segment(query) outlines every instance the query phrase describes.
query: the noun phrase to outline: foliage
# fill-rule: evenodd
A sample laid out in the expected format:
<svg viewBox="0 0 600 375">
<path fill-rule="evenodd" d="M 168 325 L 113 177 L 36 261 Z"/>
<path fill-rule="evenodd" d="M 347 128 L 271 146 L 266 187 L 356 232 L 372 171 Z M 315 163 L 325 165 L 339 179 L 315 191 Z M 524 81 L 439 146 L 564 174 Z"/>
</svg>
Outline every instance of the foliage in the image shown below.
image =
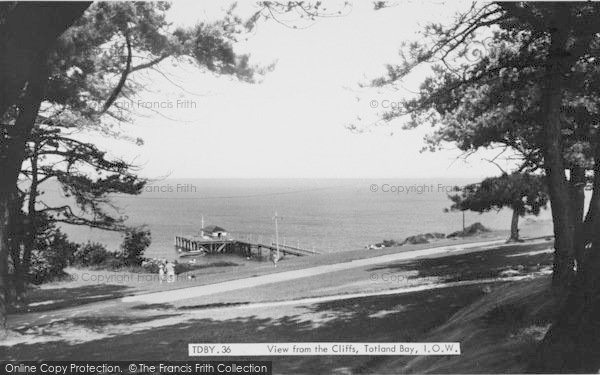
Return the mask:
<svg viewBox="0 0 600 375">
<path fill-rule="evenodd" d="M 39 284 L 50 281 L 63 274 L 63 268 L 59 258 L 53 253 L 35 250 L 32 253 L 30 267 L 30 275 L 29 280 L 34 284 Z"/>
<path fill-rule="evenodd" d="M 481 183 L 467 185 L 462 188 L 460 194 L 450 195 L 449 197 L 453 202 L 450 210 L 458 210 L 462 211 L 469 210 L 481 213 L 492 210 L 499 210 L 503 208 L 508 207 L 514 210 L 521 216 L 528 214 L 538 215 L 541 209 L 546 207 L 548 200 L 547 190 L 543 176 L 520 173 L 511 174 L 504 174 L 498 177 L 485 178 Z"/>
<path fill-rule="evenodd" d="M 32 252 L 31 262 L 28 279 L 35 284 L 51 281 L 56 278 L 64 275 L 64 269 L 72 262 L 74 255 L 79 249 L 78 245 L 68 240 L 67 235 L 59 229 L 53 229 L 51 233 L 37 238 L 35 248 Z"/>
<path fill-rule="evenodd" d="M 104 245 L 94 242 L 88 242 L 83 245 L 75 252 L 74 257 L 74 262 L 76 265 L 89 266 L 97 266 L 103 264 L 107 260 L 113 256 L 113 253 L 109 252 Z"/>
<path fill-rule="evenodd" d="M 142 269 L 146 272 L 151 273 L 158 273 L 160 264 L 164 263 L 162 259 L 158 259 L 152 258 L 154 259 L 145 259 L 141 264 Z"/>
<path fill-rule="evenodd" d="M 32 234 L 29 230 L 30 226 L 27 222 L 30 218 L 20 209 L 18 213 L 12 214 L 11 234 L 11 247 L 16 250 L 10 253 L 10 272 L 16 276 L 37 284 L 53 280 L 58 277 L 64 275 L 63 269 L 72 263 L 74 255 L 78 250 L 79 246 L 69 240 L 67 235 L 45 214 L 37 215 L 35 225 L 37 229 L 33 235 L 33 240 L 31 252 L 27 257 L 28 267 L 24 267 L 25 257 L 25 251 L 22 246 L 24 238 Z M 17 268 L 21 271 L 22 275 L 16 275 Z"/>
<path fill-rule="evenodd" d="M 464 230 L 456 231 L 451 233 L 446 236 L 447 238 L 466 237 L 475 236 L 489 231 L 491 230 L 482 225 L 484 224 L 477 222 L 469 226 L 465 227 L 465 229 Z"/>
<path fill-rule="evenodd" d="M 432 232 L 434 233 L 429 233 L 419 234 L 407 237 L 400 245 L 411 244 L 420 244 L 429 243 L 431 239 L 432 240 L 437 240 L 445 238 L 445 235 L 442 233 Z"/>
<path fill-rule="evenodd" d="M 542 119 L 545 112 L 542 102 L 550 41 L 546 32 L 532 29 L 551 19 L 552 12 L 562 12 L 557 6 L 544 4 L 491 3 L 475 4 L 451 25 L 428 24 L 423 31 L 423 38 L 418 42 L 404 45 L 401 53 L 402 61 L 398 64 L 389 64 L 386 75 L 373 81 L 375 86 L 394 86 L 401 82 L 418 64 L 428 65 L 432 74 L 423 81 L 415 95 L 400 102 L 398 106 L 383 114 L 382 121 L 390 121 L 401 118 L 408 129 L 424 124 L 431 125 L 435 131 L 425 137 L 427 150 L 436 150 L 449 143 L 455 144 L 467 156 L 482 148 L 500 148 L 509 160 L 520 160 L 519 170 L 532 172 L 543 166 L 544 132 L 545 123 Z M 568 167 L 575 166 L 591 169 L 590 133 L 598 130 L 595 119 L 599 113 L 600 70 L 592 58 L 599 53 L 600 40 L 591 43 L 584 37 L 586 24 L 581 23 L 582 39 L 573 44 L 582 43 L 581 48 L 589 42 L 587 55 L 575 60 L 562 101 L 563 130 L 562 149 Z M 581 22 L 592 15 L 597 5 L 584 10 L 574 7 L 564 7 L 565 16 L 573 16 L 573 22 Z"/>
<path fill-rule="evenodd" d="M 144 252 L 151 243 L 151 235 L 150 231 L 143 228 L 130 228 L 125 233 L 123 241 L 121 245 L 121 250 L 120 257 L 123 258 L 124 264 L 129 266 L 140 265 L 144 262 L 145 258 L 143 256 Z"/>
<path fill-rule="evenodd" d="M 222 19 L 212 23 L 201 23 L 189 28 L 174 28 L 166 21 L 166 13 L 171 5 L 166 2 L 134 2 L 122 3 L 100 2 L 93 4 L 74 26 L 61 36 L 51 60 L 52 73 L 48 93 L 48 100 L 93 120 L 100 114 L 107 114 L 118 119 L 122 119 L 121 113 L 127 111 L 114 100 L 120 95 L 129 98 L 142 88 L 130 75 L 145 69 L 155 69 L 156 65 L 168 58 L 196 61 L 198 66 L 216 74 L 234 75 L 243 80 L 253 81 L 256 68 L 248 65 L 248 55 L 237 55 L 232 44 L 243 30 L 243 21 L 232 14 L 235 8 L 231 8 Z"/>
</svg>

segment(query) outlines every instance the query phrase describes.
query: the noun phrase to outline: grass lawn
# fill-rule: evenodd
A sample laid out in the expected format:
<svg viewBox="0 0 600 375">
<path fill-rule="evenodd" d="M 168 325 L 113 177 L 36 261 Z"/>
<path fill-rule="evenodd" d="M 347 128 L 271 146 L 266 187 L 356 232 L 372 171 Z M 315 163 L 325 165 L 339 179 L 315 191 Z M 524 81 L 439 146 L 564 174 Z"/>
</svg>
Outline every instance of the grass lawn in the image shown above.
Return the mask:
<svg viewBox="0 0 600 375">
<path fill-rule="evenodd" d="M 60 341 L 49 343 L 0 347 L 0 357 L 10 360 L 56 360 L 77 358 L 83 360 L 97 360 L 109 358 L 116 360 L 153 360 L 159 358 L 167 358 L 171 360 L 189 360 L 186 344 L 196 342 L 248 342 L 379 341 L 416 341 L 430 330 L 447 321 L 454 313 L 482 297 L 485 293 L 480 286 L 449 288 L 443 291 L 430 291 L 398 296 L 388 296 L 329 302 L 306 306 L 306 314 L 286 315 L 269 318 L 251 316 L 229 320 L 205 319 L 192 319 L 180 324 L 156 328 L 125 335 L 77 344 Z M 374 357 L 323 356 L 319 357 L 285 357 L 263 358 L 274 361 L 274 371 L 287 373 L 320 373 L 359 366 L 370 362 Z M 66 329 L 75 325 L 84 326 L 91 330 L 101 330 L 104 325 L 119 323 L 130 324 L 138 322 L 140 318 L 116 315 L 83 319 L 78 317 L 61 322 Z M 152 316 L 159 319 L 170 313 L 165 309 L 163 314 Z M 323 321 L 315 325 L 315 316 Z"/>
<path fill-rule="evenodd" d="M 9 360 L 58 360 L 62 359 L 97 360 L 109 358 L 115 360 L 190 360 L 187 354 L 187 343 L 266 342 L 315 342 L 322 341 L 375 342 L 460 341 L 463 355 L 443 357 L 325 356 L 251 358 L 273 360 L 275 373 L 421 373 L 524 372 L 528 356 L 547 329 L 552 316 L 553 300 L 548 288 L 548 277 L 539 275 L 551 265 L 552 255 L 548 250 L 550 243 L 511 246 L 490 250 L 397 262 L 345 273 L 359 278 L 372 272 L 407 272 L 415 278 L 436 278 L 442 282 L 450 282 L 496 278 L 500 280 L 483 284 L 455 286 L 402 294 L 343 299 L 317 303 L 239 309 L 235 303 L 209 304 L 202 309 L 166 304 L 139 305 L 115 304 L 97 304 L 77 315 L 66 314 L 58 319 L 33 321 L 16 328 L 19 334 L 32 336 L 33 340 L 9 346 L 0 346 L 0 357 Z M 298 283 L 311 281 L 307 279 L 270 284 L 261 298 L 269 301 L 285 299 L 286 288 L 301 289 Z M 84 298 L 100 291 L 76 288 L 63 292 L 65 298 L 75 290 Z M 537 275 L 524 281 L 502 281 L 502 276 L 517 275 Z M 122 293 L 127 291 L 116 289 L 101 292 Z M 35 338 L 46 338 L 52 341 L 36 342 Z M 269 292 L 276 288 L 281 289 L 279 294 Z M 332 278 L 327 283 L 340 281 Z"/>
<path fill-rule="evenodd" d="M 484 251 L 440 257 L 427 258 L 401 262 L 373 267 L 368 271 L 387 271 L 402 272 L 414 270 L 419 272 L 412 278 L 433 277 L 440 277 L 446 282 L 471 280 L 500 277 L 506 275 L 528 274 L 541 271 L 551 266 L 553 254 L 548 251 L 550 244 L 545 243 L 526 246 L 510 246 L 490 251 Z"/>
</svg>

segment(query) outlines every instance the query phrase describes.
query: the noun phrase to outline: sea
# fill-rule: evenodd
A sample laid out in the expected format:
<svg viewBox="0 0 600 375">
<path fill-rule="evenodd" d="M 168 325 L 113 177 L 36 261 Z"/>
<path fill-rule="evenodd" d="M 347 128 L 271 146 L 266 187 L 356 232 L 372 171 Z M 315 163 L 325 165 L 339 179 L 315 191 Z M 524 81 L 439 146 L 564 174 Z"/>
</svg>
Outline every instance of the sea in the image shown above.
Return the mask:
<svg viewBox="0 0 600 375">
<path fill-rule="evenodd" d="M 198 234 L 202 224 L 221 226 L 234 236 L 274 241 L 276 216 L 280 243 L 326 253 L 363 249 L 371 244 L 391 239 L 400 241 L 408 236 L 429 232 L 449 233 L 462 229 L 463 217 L 462 212 L 446 212 L 452 203 L 447 196 L 453 193 L 453 188 L 477 181 L 473 179 L 374 179 L 168 179 L 150 182 L 138 196 L 112 196 L 112 203 L 120 214 L 127 217 L 126 224 L 134 226 L 146 226 L 151 232 L 152 244 L 146 251 L 146 257 L 175 259 L 174 235 Z M 122 240 L 122 234 L 77 226 L 63 226 L 71 240 L 78 242 L 94 241 L 103 243 L 109 250 L 117 250 Z M 466 225 L 478 222 L 493 230 L 506 231 L 510 227 L 511 211 L 505 209 L 484 213 L 465 212 Z M 545 228 L 551 234 L 551 216 L 549 208 L 536 217 L 531 217 L 521 220 L 521 228 L 534 224 Z M 59 203 L 67 200 L 58 188 L 44 194 L 44 199 Z"/>
</svg>

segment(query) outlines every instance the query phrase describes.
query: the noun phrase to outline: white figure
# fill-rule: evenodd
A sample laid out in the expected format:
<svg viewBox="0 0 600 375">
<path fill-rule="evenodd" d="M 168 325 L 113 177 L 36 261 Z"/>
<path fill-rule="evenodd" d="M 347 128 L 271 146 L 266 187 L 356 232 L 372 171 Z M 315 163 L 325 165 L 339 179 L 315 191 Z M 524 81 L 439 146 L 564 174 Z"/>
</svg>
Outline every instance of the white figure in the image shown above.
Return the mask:
<svg viewBox="0 0 600 375">
<path fill-rule="evenodd" d="M 173 262 L 167 262 L 166 266 L 167 278 L 167 282 L 172 283 L 170 282 L 175 282 L 175 266 Z"/>
<path fill-rule="evenodd" d="M 159 276 L 159 283 L 161 283 L 162 284 L 165 280 L 165 265 L 161 262 L 159 265 L 159 272 L 158 270 Z"/>
<path fill-rule="evenodd" d="M 279 259 L 278 255 L 276 251 L 272 250 L 270 253 L 270 258 L 276 268 L 277 265 L 277 261 L 278 263 Z"/>
</svg>

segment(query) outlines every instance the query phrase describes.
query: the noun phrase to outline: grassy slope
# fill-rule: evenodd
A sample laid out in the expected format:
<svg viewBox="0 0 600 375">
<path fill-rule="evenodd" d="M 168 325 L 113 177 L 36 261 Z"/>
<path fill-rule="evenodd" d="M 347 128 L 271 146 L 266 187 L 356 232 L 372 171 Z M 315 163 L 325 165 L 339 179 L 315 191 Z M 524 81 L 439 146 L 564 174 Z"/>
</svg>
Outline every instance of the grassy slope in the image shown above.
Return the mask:
<svg viewBox="0 0 600 375">
<path fill-rule="evenodd" d="M 172 360 L 188 360 L 187 344 L 193 342 L 324 342 L 337 341 L 364 342 L 417 341 L 430 330 L 446 321 L 463 306 L 478 300 L 484 293 L 481 286 L 452 287 L 442 292 L 434 290 L 395 296 L 372 297 L 319 303 L 311 305 L 299 310 L 271 311 L 268 317 L 255 315 L 251 311 L 248 316 L 224 320 L 216 318 L 203 318 L 187 320 L 175 325 L 164 326 L 82 343 L 66 342 L 21 344 L 10 347 L 0 347 L 0 358 L 11 360 L 63 360 L 75 358 L 83 360 L 100 360 L 108 358 L 115 360 L 154 360 L 161 358 Z M 302 356 L 253 358 L 273 361 L 275 372 L 293 374 L 301 373 L 314 374 L 350 371 L 352 367 L 360 367 L 379 357 L 351 356 Z M 104 326 L 118 323 L 135 324 L 143 318 L 118 310 L 112 317 L 101 314 L 84 318 L 71 318 L 36 328 L 43 331 L 55 325 L 68 329 L 84 326 L 92 332 L 102 330 Z M 143 319 L 158 319 L 167 315 L 181 313 L 176 310 L 163 310 L 157 314 Z"/>
<path fill-rule="evenodd" d="M 512 283 L 501 286 L 454 314 L 449 320 L 432 331 L 424 337 L 422 341 L 456 341 L 461 342 L 462 355 L 458 356 L 437 357 L 433 356 L 394 358 L 363 368 L 363 372 L 374 373 L 523 373 L 536 345 L 543 337 L 549 326 L 554 308 L 555 301 L 549 289 L 550 277 L 543 277 L 532 280 Z"/>
<path fill-rule="evenodd" d="M 307 305 L 301 310 L 269 311 L 266 316 L 244 316 L 221 319 L 214 317 L 185 320 L 178 324 L 162 326 L 82 343 L 60 341 L 53 344 L 33 343 L 0 348 L 0 357 L 10 359 L 100 359 L 108 357 L 115 359 L 145 359 L 168 358 L 172 360 L 187 360 L 187 342 L 372 341 L 461 341 L 463 354 L 456 357 L 284 357 L 266 358 L 274 361 L 275 373 L 408 373 L 523 372 L 528 356 L 545 331 L 551 316 L 552 298 L 548 291 L 548 277 L 539 277 L 532 280 L 457 287 L 392 296 L 369 297 Z M 422 277 L 435 276 L 447 281 L 472 280 L 498 276 L 506 269 L 520 269 L 522 273 L 535 272 L 550 265 L 552 254 L 542 251 L 552 244 L 544 243 L 435 258 L 398 262 L 374 267 L 367 271 L 396 272 L 414 270 Z M 133 311 L 90 312 L 85 318 L 69 318 L 49 324 L 60 330 L 84 327 L 99 332 L 117 322 L 133 324 L 140 319 L 155 319 L 184 312 L 168 306 L 149 315 Z M 315 326 L 315 317 L 329 317 Z"/>
</svg>

